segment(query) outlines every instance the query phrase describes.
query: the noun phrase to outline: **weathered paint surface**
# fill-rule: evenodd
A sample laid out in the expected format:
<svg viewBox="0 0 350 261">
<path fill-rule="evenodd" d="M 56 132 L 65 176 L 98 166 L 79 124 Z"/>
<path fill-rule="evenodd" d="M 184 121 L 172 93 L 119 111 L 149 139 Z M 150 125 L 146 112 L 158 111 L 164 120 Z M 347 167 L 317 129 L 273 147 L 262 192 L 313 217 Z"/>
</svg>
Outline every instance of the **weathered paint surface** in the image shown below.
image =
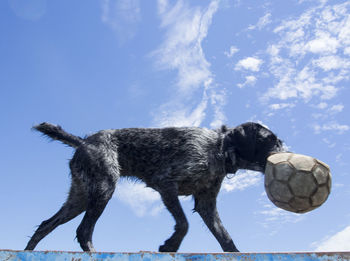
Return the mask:
<svg viewBox="0 0 350 261">
<path fill-rule="evenodd" d="M 202 253 L 198 254 L 190 253 L 165 253 L 149 252 L 127 253 L 97 253 L 75 252 L 45 251 L 22 251 L 0 250 L 0 261 L 17 261 L 22 260 L 35 261 L 39 260 L 52 261 L 61 261 L 65 260 L 70 261 L 100 261 L 104 260 L 113 261 L 140 261 L 195 261 L 227 261 L 231 260 L 238 261 L 268 261 L 272 260 L 285 261 L 314 261 L 318 260 L 323 261 L 341 261 L 350 260 L 350 252 L 314 253 Z"/>
</svg>

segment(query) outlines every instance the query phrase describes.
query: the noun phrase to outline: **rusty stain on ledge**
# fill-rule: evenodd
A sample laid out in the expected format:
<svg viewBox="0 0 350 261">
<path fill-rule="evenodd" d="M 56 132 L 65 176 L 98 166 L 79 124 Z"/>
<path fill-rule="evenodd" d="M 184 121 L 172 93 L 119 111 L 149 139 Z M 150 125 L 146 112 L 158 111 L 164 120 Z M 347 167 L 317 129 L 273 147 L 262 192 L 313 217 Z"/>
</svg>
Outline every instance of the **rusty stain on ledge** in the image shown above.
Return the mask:
<svg viewBox="0 0 350 261">
<path fill-rule="evenodd" d="M 271 261 L 275 260 L 282 261 L 314 261 L 318 260 L 323 261 L 350 261 L 350 252 L 313 252 L 279 253 L 169 253 L 149 252 L 121 253 L 95 252 L 97 253 L 82 252 L 48 251 L 26 251 L 0 250 L 0 261 L 6 260 L 9 261 L 28 260 L 32 261 L 37 260 L 54 261 L 100 261 L 104 260 L 113 261 L 183 261 L 248 261 Z"/>
</svg>

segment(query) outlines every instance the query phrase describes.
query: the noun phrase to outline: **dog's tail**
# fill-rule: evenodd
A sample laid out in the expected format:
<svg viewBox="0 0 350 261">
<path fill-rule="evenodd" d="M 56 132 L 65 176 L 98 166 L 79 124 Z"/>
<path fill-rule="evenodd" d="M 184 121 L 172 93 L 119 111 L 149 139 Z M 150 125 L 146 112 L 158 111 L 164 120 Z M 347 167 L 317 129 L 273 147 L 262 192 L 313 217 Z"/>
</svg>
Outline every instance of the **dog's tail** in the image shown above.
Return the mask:
<svg viewBox="0 0 350 261">
<path fill-rule="evenodd" d="M 38 125 L 34 126 L 33 125 L 33 129 L 38 131 L 41 132 L 54 140 L 58 140 L 64 143 L 65 144 L 75 148 L 79 147 L 83 142 L 84 141 L 81 137 L 75 136 L 66 132 L 58 125 L 54 125 L 49 123 L 44 122 Z"/>
</svg>

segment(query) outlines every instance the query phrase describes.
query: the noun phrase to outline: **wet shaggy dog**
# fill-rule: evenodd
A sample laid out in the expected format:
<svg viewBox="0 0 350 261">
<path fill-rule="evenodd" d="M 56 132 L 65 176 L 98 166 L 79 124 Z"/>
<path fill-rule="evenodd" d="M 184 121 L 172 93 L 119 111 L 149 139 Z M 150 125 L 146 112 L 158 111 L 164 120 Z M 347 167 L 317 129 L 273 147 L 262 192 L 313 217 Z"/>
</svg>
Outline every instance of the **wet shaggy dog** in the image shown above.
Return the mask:
<svg viewBox="0 0 350 261">
<path fill-rule="evenodd" d="M 233 128 L 228 128 L 224 126 L 218 130 L 210 130 L 203 128 L 192 127 L 148 128 L 133 128 L 110 130 L 103 130 L 84 138 L 77 137 L 66 132 L 59 126 L 46 123 L 42 123 L 33 128 L 54 139 L 77 149 L 70 163 L 72 183 L 67 200 L 56 214 L 49 219 L 42 222 L 26 246 L 25 250 L 33 250 L 39 242 L 43 238 L 58 226 L 69 221 L 85 211 L 85 214 L 76 232 L 78 242 L 84 251 L 95 251 L 92 242 L 92 236 L 95 224 L 112 196 L 119 177 L 135 177 L 160 193 L 162 201 L 175 220 L 175 231 L 158 249 L 162 252 L 176 252 L 188 230 L 188 223 L 178 198 L 179 195 L 192 195 L 195 203 L 194 209 L 202 218 L 225 252 L 239 252 L 220 220 L 216 206 L 216 199 L 225 176 L 229 173 L 234 173 L 239 169 L 248 169 L 264 172 L 267 157 L 273 153 L 283 151 L 282 142 L 268 129 L 257 123 L 246 123 Z"/>
</svg>

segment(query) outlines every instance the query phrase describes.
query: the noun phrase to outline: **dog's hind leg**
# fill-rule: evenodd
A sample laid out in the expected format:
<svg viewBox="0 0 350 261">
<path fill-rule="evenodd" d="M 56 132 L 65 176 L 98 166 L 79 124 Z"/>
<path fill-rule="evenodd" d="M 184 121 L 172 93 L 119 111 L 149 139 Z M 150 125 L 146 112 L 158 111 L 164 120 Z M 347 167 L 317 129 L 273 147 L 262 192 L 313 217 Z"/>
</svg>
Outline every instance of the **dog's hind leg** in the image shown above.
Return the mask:
<svg viewBox="0 0 350 261">
<path fill-rule="evenodd" d="M 93 230 L 98 219 L 101 215 L 105 208 L 108 202 L 112 196 L 115 188 L 116 180 L 99 180 L 97 184 L 94 184 L 93 188 L 90 188 L 88 199 L 87 209 L 82 221 L 77 229 L 77 239 L 81 247 L 84 251 L 95 252 L 92 241 Z"/>
<path fill-rule="evenodd" d="M 218 241 L 222 248 L 226 252 L 239 252 L 232 240 L 230 236 L 224 227 L 220 219 L 216 206 L 216 193 L 212 194 L 207 192 L 202 193 L 204 194 L 198 195 L 194 195 L 195 202 L 195 206 L 194 210 L 199 213 L 205 223 L 209 229 Z"/>
<path fill-rule="evenodd" d="M 82 188 L 80 188 L 73 180 L 67 201 L 63 205 L 59 211 L 53 216 L 49 219 L 42 222 L 37 229 L 34 234 L 29 241 L 25 249 L 26 250 L 33 250 L 39 242 L 42 239 L 57 227 L 60 225 L 65 223 L 76 217 L 86 209 L 86 194 L 82 191 L 78 190 Z"/>
<path fill-rule="evenodd" d="M 77 239 L 81 247 L 84 251 L 95 252 L 92 241 L 92 236 L 95 225 L 113 194 L 115 189 L 116 183 L 120 175 L 119 170 L 117 148 L 116 143 L 111 140 L 112 137 L 109 132 L 102 132 L 90 137 L 89 143 L 78 148 L 71 162 L 71 169 L 79 169 L 85 179 L 88 193 L 86 211 L 83 219 L 77 229 Z"/>
<path fill-rule="evenodd" d="M 174 228 L 175 230 L 171 237 L 164 242 L 164 244 L 159 247 L 159 252 L 176 252 L 178 249 L 182 241 L 188 230 L 188 222 L 185 215 L 178 198 L 178 192 L 177 187 L 173 184 L 168 184 L 164 186 L 163 185 L 163 189 L 157 190 L 160 192 L 162 200 L 168 210 L 172 215 L 175 220 L 176 224 Z"/>
</svg>

